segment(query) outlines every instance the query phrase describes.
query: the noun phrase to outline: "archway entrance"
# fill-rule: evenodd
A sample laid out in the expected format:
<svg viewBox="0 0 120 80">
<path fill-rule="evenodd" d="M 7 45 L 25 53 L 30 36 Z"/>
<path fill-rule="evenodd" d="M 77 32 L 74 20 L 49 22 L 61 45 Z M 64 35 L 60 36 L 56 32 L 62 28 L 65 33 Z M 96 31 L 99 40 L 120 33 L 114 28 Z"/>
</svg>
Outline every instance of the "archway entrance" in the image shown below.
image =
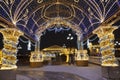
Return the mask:
<svg viewBox="0 0 120 80">
<path fill-rule="evenodd" d="M 69 60 L 69 54 L 75 54 L 75 50 L 77 50 L 77 36 L 75 32 L 70 28 L 62 27 L 64 26 L 58 27 L 54 27 L 54 26 L 50 28 L 47 28 L 43 33 L 42 31 L 42 35 L 40 41 L 40 49 L 43 54 L 44 58 L 44 59 L 43 63 L 44 61 L 46 62 L 45 58 L 46 60 L 46 56 L 48 60 L 48 55 L 51 55 L 51 53 L 55 55 L 54 57 L 53 55 L 54 59 L 49 56 L 49 60 L 52 60 L 54 65 L 54 63 L 57 64 L 61 62 L 59 61 L 62 61 L 61 55 L 65 54 L 66 58 L 64 62 L 68 62 Z M 65 48 L 66 50 L 66 51 L 64 50 Z M 51 48 L 52 45 L 52 50 Z M 59 45 L 59 49 L 58 47 Z M 54 46 L 55 45 L 57 46 Z M 47 54 L 48 53 L 50 54 Z"/>
<path fill-rule="evenodd" d="M 62 47 L 63 46 L 68 48 L 71 47 L 77 48 L 77 36 L 75 32 L 70 28 L 61 27 L 57 28 L 55 27 L 51 27 L 53 28 L 49 28 L 45 30 L 42 34 L 40 42 L 41 44 L 40 43 L 40 48 L 41 50 L 48 47 L 55 45 L 61 46 Z"/>
</svg>

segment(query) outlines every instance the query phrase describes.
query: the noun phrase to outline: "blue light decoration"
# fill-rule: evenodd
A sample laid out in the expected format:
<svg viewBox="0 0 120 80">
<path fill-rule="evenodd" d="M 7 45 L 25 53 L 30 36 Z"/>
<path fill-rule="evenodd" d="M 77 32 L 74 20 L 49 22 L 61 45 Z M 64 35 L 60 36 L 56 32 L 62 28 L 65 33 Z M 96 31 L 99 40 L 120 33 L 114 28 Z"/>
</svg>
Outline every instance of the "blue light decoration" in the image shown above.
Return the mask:
<svg viewBox="0 0 120 80">
<path fill-rule="evenodd" d="M 99 36 L 95 36 L 95 38 L 91 39 L 88 40 L 91 42 L 97 39 L 98 37 Z"/>
<path fill-rule="evenodd" d="M 23 36 L 20 36 L 19 38 L 19 42 L 17 46 L 18 50 L 22 50 L 33 51 L 35 46 L 35 43 L 34 43 L 28 39 Z"/>
<path fill-rule="evenodd" d="M 62 18 L 70 23 L 77 25 L 82 31 L 83 37 L 87 36 L 88 35 L 95 29 L 103 22 L 119 10 L 120 2 L 120 0 L 73 0 L 69 1 L 69 0 L 63 2 L 58 0 L 57 1 L 55 0 L 53 1 L 49 0 L 45 1 L 47 0 L 0 0 L 0 17 L 1 17 L 8 21 L 12 23 L 19 29 L 27 35 L 35 40 L 36 40 L 36 32 L 40 27 L 44 26 L 47 22 L 48 21 L 53 19 L 54 18 L 58 17 L 62 17 Z M 64 28 L 55 28 L 54 30 L 57 32 L 61 31 Z M 55 11 L 56 7 L 56 5 L 58 5 L 60 6 L 58 10 Z M 68 11 L 63 9 L 65 8 L 69 9 L 70 12 L 66 12 Z M 48 17 L 48 15 L 53 15 L 52 17 Z M 66 14 L 70 14 L 70 18 L 68 15 Z M 65 10 L 63 11 L 63 13 L 61 9 Z M 51 12 L 48 11 L 51 10 Z M 46 4 L 47 3 L 49 4 Z M 47 28 L 47 25 L 46 27 Z"/>
<path fill-rule="evenodd" d="M 58 26 L 60 27 L 53 26 L 53 27 L 46 29 L 49 31 L 55 31 L 55 33 L 59 32 L 63 31 L 61 32 L 65 31 L 69 31 L 71 29 L 69 28 L 70 27 L 66 28 L 63 26 Z"/>
</svg>

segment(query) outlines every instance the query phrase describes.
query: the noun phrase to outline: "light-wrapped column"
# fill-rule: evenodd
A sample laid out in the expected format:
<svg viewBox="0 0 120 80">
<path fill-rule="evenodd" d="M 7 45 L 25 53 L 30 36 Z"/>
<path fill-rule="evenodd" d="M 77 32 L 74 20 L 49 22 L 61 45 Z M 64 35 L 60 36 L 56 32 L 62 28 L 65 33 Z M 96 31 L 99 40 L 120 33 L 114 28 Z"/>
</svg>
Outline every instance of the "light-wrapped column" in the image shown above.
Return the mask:
<svg viewBox="0 0 120 80">
<path fill-rule="evenodd" d="M 78 36 L 77 40 L 78 50 L 75 55 L 75 57 L 76 61 L 83 60 L 88 60 L 89 58 L 86 50 L 83 49 L 83 42 L 81 40 L 80 42 L 82 35 L 80 37 L 80 34 L 77 34 L 77 38 Z"/>
<path fill-rule="evenodd" d="M 35 51 L 31 53 L 30 59 L 30 63 L 31 67 L 39 67 L 43 66 L 43 62 L 44 58 L 43 60 L 44 55 L 43 57 L 43 52 L 40 51 L 40 45 L 41 35 L 35 37 L 37 37 L 37 39 L 35 47 Z"/>
<path fill-rule="evenodd" d="M 102 60 L 101 58 L 102 64 L 100 65 L 105 66 L 118 66 L 117 60 L 116 59 L 114 55 L 115 51 L 114 53 L 114 36 L 113 31 L 118 28 L 110 26 L 101 26 L 93 32 L 95 33 L 93 34 L 97 34 L 99 38 L 100 47 L 100 51 L 102 55 Z"/>
<path fill-rule="evenodd" d="M 44 53 L 40 52 L 40 45 L 41 39 L 41 35 L 35 37 L 37 37 L 37 40 L 35 46 L 35 51 L 31 53 L 30 62 L 43 62 L 43 54 Z"/>
<path fill-rule="evenodd" d="M 5 29 L 0 29 L 0 31 L 3 35 L 4 39 L 3 43 L 4 41 L 4 48 L 2 50 L 2 56 L 3 54 L 2 59 L 2 65 L 1 69 L 14 69 L 18 67 L 16 65 L 17 61 L 17 56 L 16 58 L 17 53 L 17 49 L 18 39 L 21 34 L 22 36 L 22 32 L 21 32 L 18 30 L 14 28 L 3 28 Z"/>
<path fill-rule="evenodd" d="M 0 50 L 0 68 L 2 64 L 2 50 Z"/>
</svg>

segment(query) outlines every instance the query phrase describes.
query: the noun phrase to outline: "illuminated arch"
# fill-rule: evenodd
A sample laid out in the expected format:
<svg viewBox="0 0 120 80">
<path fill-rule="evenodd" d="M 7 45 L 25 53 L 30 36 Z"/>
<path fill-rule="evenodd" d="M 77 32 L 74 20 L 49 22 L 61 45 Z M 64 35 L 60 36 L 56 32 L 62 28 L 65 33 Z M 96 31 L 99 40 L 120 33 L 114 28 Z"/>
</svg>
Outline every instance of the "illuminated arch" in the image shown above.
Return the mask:
<svg viewBox="0 0 120 80">
<path fill-rule="evenodd" d="M 55 24 L 58 25 L 66 25 L 64 27 L 70 28 L 75 31 L 78 36 L 79 33 L 79 37 L 82 33 L 82 30 L 77 26 L 79 25 L 69 23 L 69 22 L 59 17 L 56 18 L 50 21 L 47 21 L 46 24 L 41 25 L 36 32 L 36 35 L 40 36 L 40 34 L 41 36 L 43 31 L 44 31 L 48 28 L 54 27 L 52 26 L 55 25 Z M 57 26 L 56 25 L 56 27 L 57 27 Z"/>
</svg>

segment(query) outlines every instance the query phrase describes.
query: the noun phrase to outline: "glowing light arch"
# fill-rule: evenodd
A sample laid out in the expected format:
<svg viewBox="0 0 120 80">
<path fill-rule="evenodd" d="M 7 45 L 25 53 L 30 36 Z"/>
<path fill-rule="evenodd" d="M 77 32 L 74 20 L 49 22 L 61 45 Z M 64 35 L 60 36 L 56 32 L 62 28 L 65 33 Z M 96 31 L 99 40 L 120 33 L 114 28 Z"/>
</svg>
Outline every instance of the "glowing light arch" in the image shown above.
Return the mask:
<svg viewBox="0 0 120 80">
<path fill-rule="evenodd" d="M 74 31 L 75 31 L 78 36 L 81 36 L 82 34 L 82 30 L 77 26 L 79 25 L 69 23 L 69 22 L 59 17 L 58 17 L 50 21 L 45 22 L 48 23 L 44 25 L 44 24 L 40 26 L 36 32 L 36 35 L 40 37 L 41 36 L 43 31 L 44 31 L 48 28 L 50 28 L 54 26 L 52 25 L 64 25 L 64 27 L 69 28 L 70 28 Z M 56 26 L 56 27 L 57 27 L 58 26 Z"/>
</svg>

